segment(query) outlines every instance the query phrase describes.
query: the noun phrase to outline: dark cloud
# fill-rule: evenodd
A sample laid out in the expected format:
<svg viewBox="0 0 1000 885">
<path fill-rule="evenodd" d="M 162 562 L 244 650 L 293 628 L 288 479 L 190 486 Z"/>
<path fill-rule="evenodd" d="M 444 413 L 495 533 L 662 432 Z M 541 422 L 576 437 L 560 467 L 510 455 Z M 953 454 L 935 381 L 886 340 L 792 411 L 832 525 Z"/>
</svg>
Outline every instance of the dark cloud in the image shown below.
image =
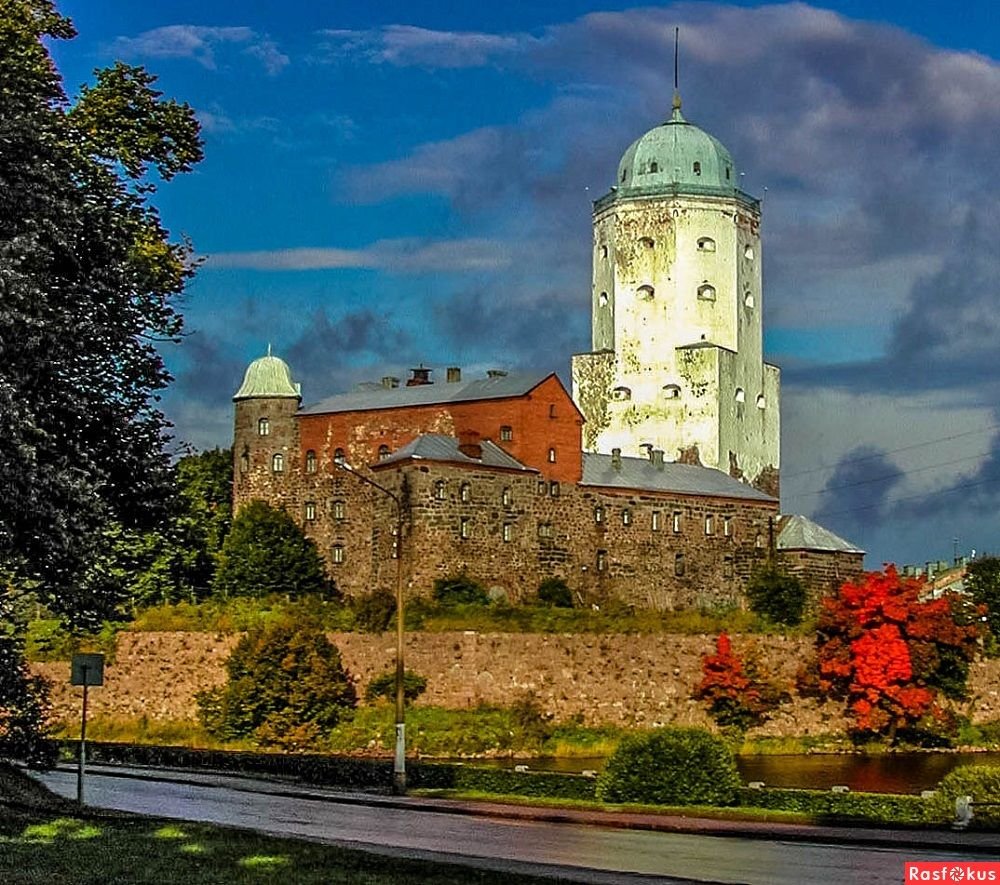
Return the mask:
<svg viewBox="0 0 1000 885">
<path fill-rule="evenodd" d="M 205 404 L 227 403 L 240 384 L 246 363 L 235 355 L 229 342 L 204 331 L 195 331 L 185 335 L 178 349 L 177 360 L 182 366 L 176 373 L 175 388 L 186 399 Z"/>
<path fill-rule="evenodd" d="M 886 452 L 873 446 L 862 445 L 848 452 L 840 461 L 824 487 L 820 504 L 815 515 L 825 525 L 849 538 L 858 526 L 866 527 L 881 523 L 890 505 L 890 495 L 904 478 L 904 473 L 889 457 Z"/>
</svg>

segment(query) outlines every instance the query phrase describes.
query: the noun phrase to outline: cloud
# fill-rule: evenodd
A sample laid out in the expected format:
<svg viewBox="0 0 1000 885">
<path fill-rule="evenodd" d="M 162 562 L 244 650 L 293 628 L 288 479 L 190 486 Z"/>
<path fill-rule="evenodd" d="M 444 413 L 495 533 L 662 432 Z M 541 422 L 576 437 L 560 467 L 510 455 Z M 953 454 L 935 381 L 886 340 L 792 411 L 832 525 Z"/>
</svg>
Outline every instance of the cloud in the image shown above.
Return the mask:
<svg viewBox="0 0 1000 885">
<path fill-rule="evenodd" d="M 216 52 L 219 47 L 230 45 L 244 46 L 243 52 L 259 61 L 270 75 L 277 74 L 290 63 L 289 57 L 281 53 L 274 41 L 246 26 L 216 27 L 189 25 L 169 25 L 150 30 L 133 37 L 120 36 L 114 41 L 113 50 L 124 56 L 137 56 L 159 58 L 191 58 L 206 68 L 215 69 L 217 65 Z"/>
<path fill-rule="evenodd" d="M 885 451 L 872 445 L 861 445 L 846 453 L 836 467 L 823 489 L 821 502 L 816 512 L 819 519 L 832 526 L 845 527 L 849 534 L 851 527 L 876 525 L 885 518 L 890 495 L 904 479 L 904 472 L 892 462 Z"/>
<path fill-rule="evenodd" d="M 208 257 L 204 269 L 243 268 L 259 270 L 286 271 L 357 268 L 378 269 L 394 273 L 461 272 L 504 268 L 511 261 L 502 244 L 487 240 L 432 240 L 401 239 L 376 242 L 364 249 L 316 248 L 295 248 L 261 251 L 220 253 Z"/>
<path fill-rule="evenodd" d="M 325 30 L 320 32 L 323 39 L 321 49 L 326 59 L 360 58 L 371 63 L 392 65 L 397 67 L 454 68 L 479 67 L 523 50 L 531 40 L 527 35 L 442 31 L 398 24 L 371 30 Z"/>
</svg>

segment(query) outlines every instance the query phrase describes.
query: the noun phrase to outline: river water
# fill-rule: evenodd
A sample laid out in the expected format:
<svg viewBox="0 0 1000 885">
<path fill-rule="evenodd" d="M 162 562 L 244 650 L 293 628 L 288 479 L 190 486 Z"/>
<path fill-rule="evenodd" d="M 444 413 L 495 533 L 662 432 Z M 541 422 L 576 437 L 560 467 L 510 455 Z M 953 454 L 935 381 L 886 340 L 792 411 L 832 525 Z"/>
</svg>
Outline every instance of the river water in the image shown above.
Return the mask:
<svg viewBox="0 0 1000 885">
<path fill-rule="evenodd" d="M 744 782 L 763 781 L 767 786 L 823 789 L 842 784 L 855 791 L 914 793 L 935 788 L 940 780 L 955 767 L 961 765 L 985 765 L 1000 766 L 1000 753 L 951 753 L 928 752 L 924 753 L 899 753 L 869 756 L 840 754 L 742 756 L 737 758 L 737 765 Z M 511 768 L 518 764 L 527 764 L 531 770 L 578 772 L 586 770 L 602 770 L 606 761 L 605 757 L 584 758 L 542 758 L 527 760 L 478 760 L 467 764 Z"/>
</svg>

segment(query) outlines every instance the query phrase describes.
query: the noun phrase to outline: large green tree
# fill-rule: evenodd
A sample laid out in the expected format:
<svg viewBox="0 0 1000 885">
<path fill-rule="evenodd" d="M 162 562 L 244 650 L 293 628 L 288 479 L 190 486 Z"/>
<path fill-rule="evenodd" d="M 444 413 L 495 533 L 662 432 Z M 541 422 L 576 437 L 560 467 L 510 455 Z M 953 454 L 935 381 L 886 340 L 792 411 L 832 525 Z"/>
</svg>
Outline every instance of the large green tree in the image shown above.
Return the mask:
<svg viewBox="0 0 1000 885">
<path fill-rule="evenodd" d="M 7 584 L 32 585 L 53 608 L 82 624 L 105 615 L 111 601 L 87 587 L 86 570 L 107 543 L 107 525 L 141 529 L 161 518 L 170 487 L 169 461 L 164 451 L 166 420 L 156 406 L 157 395 L 170 380 L 156 345 L 177 339 L 182 326 L 175 304 L 194 268 L 188 245 L 172 242 L 150 200 L 157 184 L 191 168 L 203 156 L 198 126 L 190 106 L 164 99 L 145 70 L 121 64 L 97 72 L 95 81 L 70 102 L 45 42 L 76 36 L 71 22 L 57 12 L 51 0 L 0 0 L 0 485 L 5 491 L 0 513 L 0 573 Z"/>
<path fill-rule="evenodd" d="M 973 561 L 967 566 L 964 582 L 965 588 L 971 595 L 975 603 L 986 607 L 987 626 L 991 635 L 991 645 L 995 649 L 1000 637 L 1000 557 L 986 556 Z"/>
</svg>

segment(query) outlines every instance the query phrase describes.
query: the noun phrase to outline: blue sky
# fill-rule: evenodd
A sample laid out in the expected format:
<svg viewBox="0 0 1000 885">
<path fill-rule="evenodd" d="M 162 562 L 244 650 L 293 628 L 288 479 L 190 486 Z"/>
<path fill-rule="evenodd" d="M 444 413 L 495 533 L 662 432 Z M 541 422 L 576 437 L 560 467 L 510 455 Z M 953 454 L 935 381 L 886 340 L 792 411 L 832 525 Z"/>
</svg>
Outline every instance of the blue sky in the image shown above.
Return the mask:
<svg viewBox="0 0 1000 885">
<path fill-rule="evenodd" d="M 950 557 L 953 548 L 1000 551 L 1000 294 L 998 137 L 1000 133 L 1000 15 L 985 1 L 964 4 L 960 15 L 928 2 L 757 5 L 691 2 L 653 7 L 587 2 L 443 3 L 267 2 L 71 0 L 60 5 L 81 31 L 76 40 L 53 47 L 70 92 L 116 58 L 148 66 L 166 94 L 190 102 L 203 122 L 207 158 L 196 171 L 161 188 L 156 200 L 174 236 L 188 235 L 205 261 L 185 299 L 188 337 L 166 355 L 177 379 L 164 404 L 179 437 L 199 447 L 229 444 L 232 395 L 246 363 L 270 343 L 290 362 L 308 401 L 417 364 L 555 370 L 568 380 L 569 355 L 589 348 L 590 202 L 607 190 L 620 153 L 669 111 L 673 27 L 681 27 L 681 83 L 686 115 L 730 147 L 749 192 L 764 197 L 765 322 L 768 357 L 783 368 L 783 508 L 812 515 L 869 551 L 868 565 Z"/>
</svg>

